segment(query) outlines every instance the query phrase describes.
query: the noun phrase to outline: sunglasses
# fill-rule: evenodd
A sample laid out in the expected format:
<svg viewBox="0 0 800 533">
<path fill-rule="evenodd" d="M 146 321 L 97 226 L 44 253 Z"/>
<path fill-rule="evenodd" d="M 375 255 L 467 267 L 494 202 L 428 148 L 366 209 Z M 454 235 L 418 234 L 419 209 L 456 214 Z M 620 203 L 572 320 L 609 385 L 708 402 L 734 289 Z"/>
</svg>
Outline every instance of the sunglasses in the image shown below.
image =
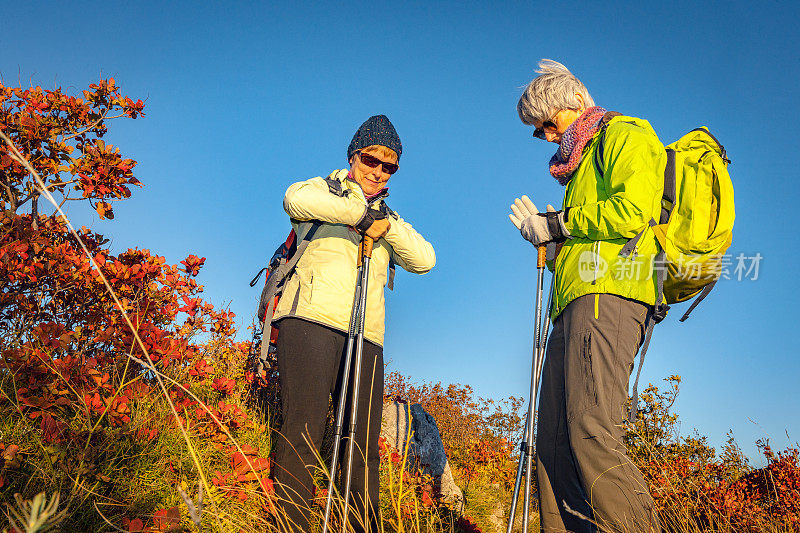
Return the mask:
<svg viewBox="0 0 800 533">
<path fill-rule="evenodd" d="M 557 127 L 555 123 L 551 120 L 543 122 L 543 123 L 541 128 L 536 128 L 532 134 L 534 138 L 537 138 L 542 140 L 546 140 L 545 130 L 556 131 Z"/>
<path fill-rule="evenodd" d="M 386 162 L 379 159 L 368 154 L 358 152 L 361 162 L 367 166 L 373 168 L 377 167 L 378 165 L 382 165 L 383 171 L 390 175 L 395 173 L 399 168 L 397 164 Z"/>
</svg>

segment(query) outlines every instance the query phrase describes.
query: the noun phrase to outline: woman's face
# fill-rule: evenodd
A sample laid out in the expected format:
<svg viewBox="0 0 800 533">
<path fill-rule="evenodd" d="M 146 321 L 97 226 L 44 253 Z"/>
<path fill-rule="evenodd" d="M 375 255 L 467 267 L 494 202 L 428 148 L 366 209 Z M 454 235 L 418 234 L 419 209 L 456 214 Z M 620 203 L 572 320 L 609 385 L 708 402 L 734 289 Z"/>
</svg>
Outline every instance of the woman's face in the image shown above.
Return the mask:
<svg viewBox="0 0 800 533">
<path fill-rule="evenodd" d="M 391 176 L 386 170 L 384 164 L 378 164 L 375 166 L 371 166 L 362 161 L 361 153 L 367 155 L 371 163 L 378 161 L 392 165 L 396 165 L 398 160 L 397 155 L 394 151 L 375 146 L 371 146 L 360 150 L 353 155 L 350 161 L 351 164 L 350 173 L 353 178 L 360 186 L 365 195 L 369 197 L 378 193 L 383 189 Z"/>
<path fill-rule="evenodd" d="M 558 112 L 548 121 L 542 122 L 534 121 L 534 127 L 543 129 L 545 138 L 548 142 L 560 144 L 563 134 L 570 125 L 583 113 L 583 109 L 579 110 L 562 110 Z"/>
<path fill-rule="evenodd" d="M 533 126 L 538 129 L 542 129 L 546 140 L 549 142 L 560 144 L 563 134 L 568 127 L 585 111 L 585 107 L 582 96 L 576 92 L 575 97 L 580 103 L 580 107 L 574 110 L 570 109 L 564 109 L 559 111 L 550 119 L 546 121 L 534 121 Z"/>
</svg>

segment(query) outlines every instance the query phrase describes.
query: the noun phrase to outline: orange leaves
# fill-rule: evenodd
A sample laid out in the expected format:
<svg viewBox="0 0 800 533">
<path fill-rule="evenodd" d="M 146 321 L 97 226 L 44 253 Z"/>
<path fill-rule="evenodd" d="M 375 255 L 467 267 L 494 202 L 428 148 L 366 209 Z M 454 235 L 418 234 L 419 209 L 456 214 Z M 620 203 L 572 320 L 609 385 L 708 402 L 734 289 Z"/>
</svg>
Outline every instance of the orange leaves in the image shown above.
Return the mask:
<svg viewBox="0 0 800 533">
<path fill-rule="evenodd" d="M 234 447 L 229 447 L 225 450 L 230 454 L 230 466 L 233 472 L 223 473 L 217 469 L 212 476 L 212 483 L 223 490 L 227 497 L 243 501 L 253 494 L 258 494 L 262 497 L 270 497 L 275 494 L 272 480 L 268 478 L 271 462 L 270 458 L 258 457 L 258 450 L 245 444 L 240 451 Z M 270 509 L 271 505 L 268 501 L 265 505 L 265 509 Z"/>
<path fill-rule="evenodd" d="M 212 384 L 212 388 L 217 391 L 222 393 L 224 395 L 228 395 L 232 393 L 236 386 L 236 382 L 232 379 L 223 377 L 215 378 Z"/>
<path fill-rule="evenodd" d="M 180 511 L 178 507 L 174 507 L 167 509 L 157 510 L 153 517 L 153 525 L 154 531 L 161 532 L 167 532 L 182 531 Z"/>
<path fill-rule="evenodd" d="M 257 457 L 257 451 L 249 447 L 242 447 L 247 452 L 246 448 L 250 448 L 250 453 L 244 453 L 237 451 L 233 452 L 230 463 L 238 482 L 257 481 L 260 477 L 269 475 L 269 471 L 271 467 L 271 461 L 269 458 Z"/>
<path fill-rule="evenodd" d="M 159 432 L 157 428 L 143 428 L 138 429 L 136 433 L 137 438 L 147 442 L 154 440 L 158 436 Z"/>
<path fill-rule="evenodd" d="M 195 364 L 193 368 L 189 370 L 189 375 L 205 379 L 212 375 L 215 369 L 204 359 L 199 359 Z"/>
<path fill-rule="evenodd" d="M 219 420 L 232 428 L 237 428 L 242 427 L 247 419 L 247 414 L 242 409 L 235 405 L 220 400 L 217 404 L 217 408 L 212 410 L 212 412 L 217 418 Z"/>
<path fill-rule="evenodd" d="M 20 449 L 18 445 L 14 444 L 6 446 L 0 441 L 0 452 L 3 452 L 1 457 L 3 461 L 2 466 L 3 469 L 17 469 L 21 464 L 21 459 L 19 455 L 19 451 Z"/>
<path fill-rule="evenodd" d="M 101 219 L 113 219 L 114 217 L 113 211 L 110 204 L 106 202 L 102 201 L 96 204 L 95 208 L 97 212 Z"/>
<path fill-rule="evenodd" d="M 136 161 L 121 158 L 119 150 L 103 143 L 102 138 L 107 130 L 107 122 L 120 117 L 136 118 L 143 113 L 144 103 L 120 94 L 115 82 L 109 79 L 90 85 L 89 90 L 83 91 L 83 99 L 64 94 L 61 89 L 45 90 L 38 86 L 25 89 L 4 87 L 0 82 L 0 129 L 6 133 L 23 156 L 31 162 L 52 193 L 64 196 L 69 188 L 79 192 L 85 198 L 97 200 L 95 207 L 102 218 L 114 218 L 107 200 L 130 197 L 129 185 L 141 185 L 131 174 Z M 3 145 L 0 149 L 0 166 L 11 189 L 2 203 L 9 202 L 13 212 L 21 208 L 27 193 L 34 190 L 32 177 L 25 167 L 8 156 L 7 146 Z"/>
<path fill-rule="evenodd" d="M 118 103 L 123 110 L 126 116 L 134 119 L 140 115 L 144 116 L 142 110 L 144 107 L 144 103 L 140 98 L 134 103 L 130 98 L 126 97 Z"/>
<path fill-rule="evenodd" d="M 185 531 L 181 525 L 181 515 L 179 507 L 172 507 L 157 510 L 148 520 L 146 524 L 141 518 L 127 519 L 123 519 L 123 525 L 128 533 L 163 533 Z"/>
<path fill-rule="evenodd" d="M 132 533 L 142 533 L 144 530 L 144 523 L 140 518 L 136 518 L 128 521 L 127 526 L 127 532 Z M 123 523 L 125 526 L 124 520 Z"/>
<path fill-rule="evenodd" d="M 184 267 L 185 272 L 192 276 L 197 276 L 206 259 L 205 257 L 199 258 L 193 255 L 189 255 L 184 261 L 181 261 L 185 268 Z"/>
</svg>

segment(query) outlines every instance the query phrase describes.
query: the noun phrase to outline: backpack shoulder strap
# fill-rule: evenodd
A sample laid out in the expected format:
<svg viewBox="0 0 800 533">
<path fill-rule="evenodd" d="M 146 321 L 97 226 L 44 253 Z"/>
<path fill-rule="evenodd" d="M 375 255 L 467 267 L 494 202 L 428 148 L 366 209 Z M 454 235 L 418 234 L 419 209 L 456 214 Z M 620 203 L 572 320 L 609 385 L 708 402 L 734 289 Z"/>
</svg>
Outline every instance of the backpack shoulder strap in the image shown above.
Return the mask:
<svg viewBox="0 0 800 533">
<path fill-rule="evenodd" d="M 266 310 L 264 318 L 264 324 L 266 325 L 271 323 L 274 312 L 274 304 L 275 296 L 282 292 L 284 284 L 294 271 L 295 267 L 319 228 L 323 223 L 320 221 L 313 221 L 311 226 L 297 245 L 295 253 L 273 271 L 269 275 L 266 280 L 261 299 L 262 305 L 266 305 Z"/>
<path fill-rule="evenodd" d="M 339 197 L 347 197 L 351 191 L 343 188 L 341 181 L 338 180 L 329 176 L 324 179 L 331 193 Z"/>
<path fill-rule="evenodd" d="M 617 116 L 622 116 L 621 113 L 614 111 L 609 111 L 605 113 L 600 122 L 600 137 L 595 154 L 594 163 L 602 176 L 604 172 L 603 159 L 605 133 L 610 121 Z"/>
</svg>

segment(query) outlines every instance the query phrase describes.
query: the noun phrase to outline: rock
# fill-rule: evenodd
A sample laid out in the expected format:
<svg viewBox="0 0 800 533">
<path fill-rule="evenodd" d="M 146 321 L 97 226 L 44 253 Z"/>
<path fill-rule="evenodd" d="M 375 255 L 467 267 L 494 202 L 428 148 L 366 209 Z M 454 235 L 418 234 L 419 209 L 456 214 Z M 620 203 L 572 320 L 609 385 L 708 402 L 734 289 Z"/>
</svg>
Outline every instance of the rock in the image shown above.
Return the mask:
<svg viewBox="0 0 800 533">
<path fill-rule="evenodd" d="M 434 478 L 434 488 L 441 496 L 443 500 L 450 504 L 457 513 L 462 513 L 465 500 L 462 491 L 455 482 L 448 462 L 446 462 L 444 468 L 443 474 L 437 478 Z"/>
<path fill-rule="evenodd" d="M 397 402 L 384 404 L 381 434 L 389 444 L 403 454 L 407 447 L 412 461 L 408 461 L 411 468 L 416 464 L 420 465 L 424 471 L 433 477 L 435 490 L 441 494 L 443 500 L 449 503 L 460 511 L 463 505 L 464 499 L 461 489 L 455 484 L 436 422 L 419 404 L 410 405 Z"/>
<path fill-rule="evenodd" d="M 406 442 L 409 436 L 410 405 L 396 402 L 383 405 L 381 434 L 393 448 L 397 449 L 399 453 L 403 453 L 406 447 Z"/>
<path fill-rule="evenodd" d="M 419 458 L 420 463 L 426 473 L 430 474 L 434 477 L 439 477 L 443 474 L 447 458 L 438 428 L 433 417 L 425 411 L 420 404 L 413 404 L 410 409 L 412 420 L 411 450 L 415 456 Z"/>
</svg>

